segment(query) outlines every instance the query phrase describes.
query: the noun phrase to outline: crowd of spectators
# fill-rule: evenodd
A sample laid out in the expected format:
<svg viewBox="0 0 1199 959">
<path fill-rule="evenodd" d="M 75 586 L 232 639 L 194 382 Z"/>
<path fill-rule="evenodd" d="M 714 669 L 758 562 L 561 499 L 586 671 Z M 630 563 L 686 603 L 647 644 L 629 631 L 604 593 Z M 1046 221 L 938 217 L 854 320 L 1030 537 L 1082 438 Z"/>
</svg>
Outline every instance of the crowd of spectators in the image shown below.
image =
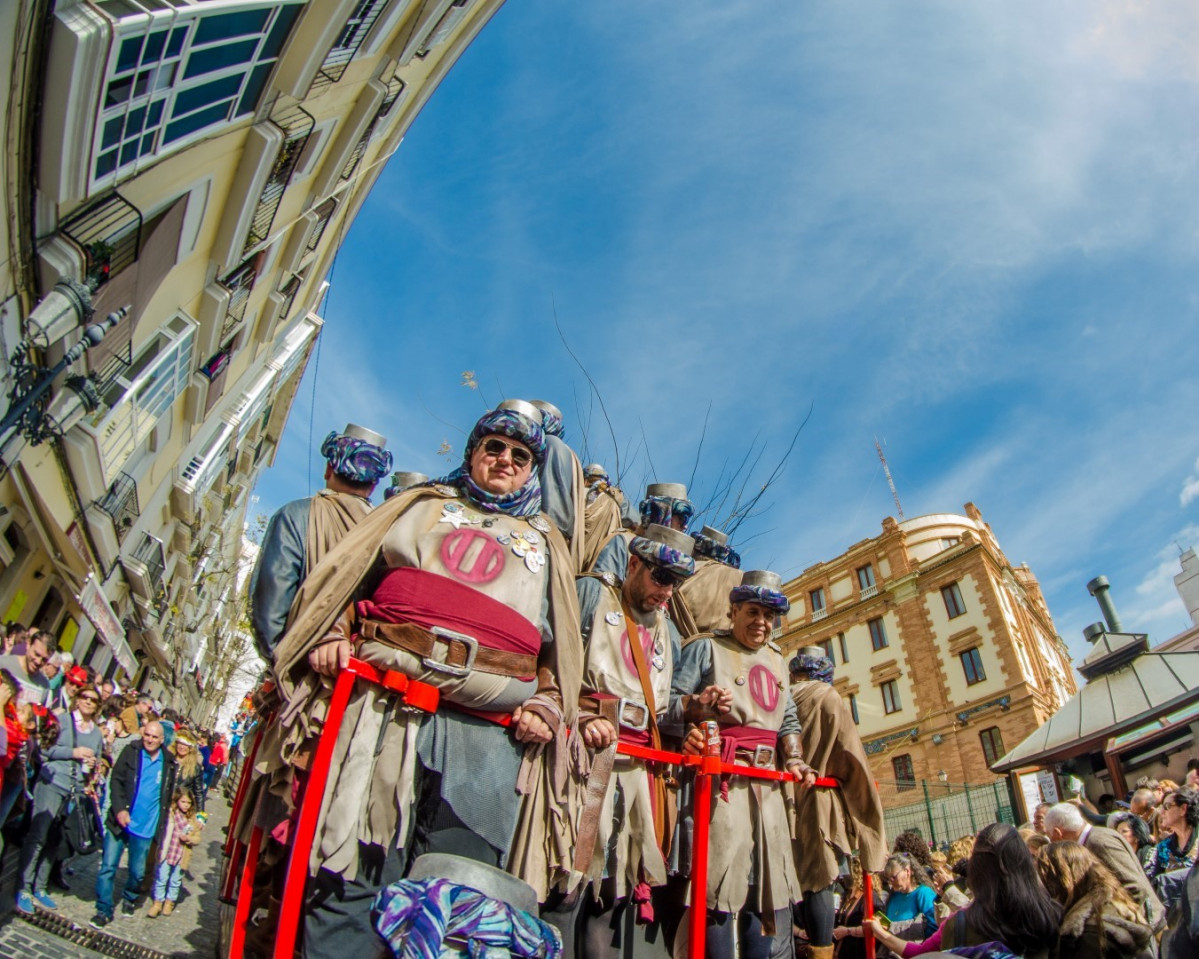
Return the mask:
<svg viewBox="0 0 1199 959">
<path fill-rule="evenodd" d="M 58 909 L 50 889 L 69 890 L 73 858 L 100 853 L 102 859 L 95 887 L 96 912 L 90 924 L 101 929 L 114 918 L 116 872 L 127 856 L 127 878 L 121 894 L 121 915 L 134 916 L 143 892 L 150 893 L 147 917 L 170 916 L 179 897 L 192 849 L 201 839 L 209 793 L 220 781 L 235 751 L 222 735 L 200 727 L 136 689 L 123 689 L 58 649 L 53 635 L 9 623 L 0 639 L 0 707 L 5 721 L 0 729 L 0 834 L 20 847 L 16 908 L 20 913 Z"/>
<path fill-rule="evenodd" d="M 1095 807 L 1084 801 L 1040 805 L 1023 828 L 999 822 L 985 826 L 976 836 L 959 838 L 943 852 L 936 851 L 916 832 L 901 833 L 881 875 L 875 878 L 874 918 L 864 917 L 864 885 L 859 868 L 848 877 L 834 935 L 840 956 L 865 958 L 864 931 L 873 933 L 877 957 L 910 957 L 960 948 L 993 959 L 1008 957 L 1170 959 L 1199 956 L 1199 874 L 1194 870 L 1199 831 L 1199 761 L 1191 761 L 1185 786 L 1168 780 L 1141 780 L 1123 803 L 1105 795 Z"/>
</svg>

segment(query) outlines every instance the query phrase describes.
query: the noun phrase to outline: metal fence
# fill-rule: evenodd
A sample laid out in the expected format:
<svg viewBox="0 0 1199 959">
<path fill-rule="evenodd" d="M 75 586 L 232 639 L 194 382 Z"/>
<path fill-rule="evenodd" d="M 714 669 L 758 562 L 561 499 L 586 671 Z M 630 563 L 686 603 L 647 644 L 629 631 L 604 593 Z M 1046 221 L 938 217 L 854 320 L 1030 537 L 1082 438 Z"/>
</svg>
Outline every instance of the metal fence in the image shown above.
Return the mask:
<svg viewBox="0 0 1199 959">
<path fill-rule="evenodd" d="M 975 835 L 983 826 L 998 821 L 1017 824 L 1006 780 L 998 779 L 984 784 L 943 783 L 939 781 L 878 781 L 878 787 L 883 804 L 888 839 L 893 841 L 895 836 L 904 831 L 915 831 L 937 848 L 945 848 L 957 838 Z"/>
</svg>

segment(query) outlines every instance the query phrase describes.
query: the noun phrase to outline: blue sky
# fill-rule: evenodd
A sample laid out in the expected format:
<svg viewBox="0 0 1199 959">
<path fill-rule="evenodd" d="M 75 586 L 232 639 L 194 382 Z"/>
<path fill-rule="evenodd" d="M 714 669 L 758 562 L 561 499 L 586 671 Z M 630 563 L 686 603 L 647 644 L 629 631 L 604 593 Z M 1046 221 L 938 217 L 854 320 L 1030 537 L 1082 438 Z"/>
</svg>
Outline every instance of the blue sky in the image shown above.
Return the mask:
<svg viewBox="0 0 1199 959">
<path fill-rule="evenodd" d="M 464 432 L 480 412 L 507 396 L 544 397 L 562 406 L 575 447 L 614 468 L 613 442 L 585 378 L 560 344 L 553 314 L 596 384 L 616 430 L 625 485 L 637 496 L 646 478 L 687 481 L 711 404 L 693 499 L 708 501 L 724 467 L 767 443 L 752 480 L 761 484 L 811 406 L 812 413 L 783 472 L 737 535 L 748 566 L 770 566 L 790 576 L 877 532 L 894 507 L 872 444 L 882 437 L 907 517 L 978 504 L 1013 563 L 1027 562 L 1042 583 L 1058 628 L 1077 658 L 1087 651 L 1080 629 L 1100 617 L 1085 582 L 1106 573 L 1126 626 L 1164 639 L 1190 624 L 1172 585 L 1179 548 L 1199 544 L 1199 270 L 1199 8 L 1189 2 L 819 2 L 563 3 L 511 0 L 481 33 L 419 116 L 347 236 L 334 270 L 319 355 L 309 366 L 276 462 L 256 488 L 261 513 L 320 486 L 322 461 L 309 447 L 350 419 L 388 434 L 398 467 L 438 474 L 457 464 Z M 474 371 L 479 389 L 461 386 L 464 370 Z"/>
</svg>

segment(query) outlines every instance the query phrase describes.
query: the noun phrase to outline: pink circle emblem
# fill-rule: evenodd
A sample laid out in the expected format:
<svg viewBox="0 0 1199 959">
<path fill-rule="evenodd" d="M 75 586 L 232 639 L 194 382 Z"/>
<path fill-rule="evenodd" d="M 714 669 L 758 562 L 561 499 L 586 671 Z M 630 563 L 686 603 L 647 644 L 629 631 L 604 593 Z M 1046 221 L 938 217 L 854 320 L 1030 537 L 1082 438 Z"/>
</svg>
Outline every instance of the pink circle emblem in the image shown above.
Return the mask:
<svg viewBox="0 0 1199 959">
<path fill-rule="evenodd" d="M 638 674 L 633 656 L 627 628 L 621 635 L 621 650 L 622 658 L 630 673 L 635 676 Z M 636 624 L 645 660 L 648 666 L 654 654 L 652 637 L 648 629 L 640 624 Z"/>
<path fill-rule="evenodd" d="M 440 555 L 442 563 L 452 576 L 462 582 L 470 584 L 484 584 L 493 580 L 502 572 L 505 560 L 504 548 L 481 530 L 459 529 L 448 534 L 442 541 Z M 475 543 L 479 544 L 478 550 L 471 556 Z"/>
<path fill-rule="evenodd" d="M 779 699 L 779 690 L 775 676 L 764 666 L 759 664 L 752 667 L 749 673 L 748 684 L 751 695 L 755 702 L 768 712 L 772 712 L 776 709 Z"/>
</svg>

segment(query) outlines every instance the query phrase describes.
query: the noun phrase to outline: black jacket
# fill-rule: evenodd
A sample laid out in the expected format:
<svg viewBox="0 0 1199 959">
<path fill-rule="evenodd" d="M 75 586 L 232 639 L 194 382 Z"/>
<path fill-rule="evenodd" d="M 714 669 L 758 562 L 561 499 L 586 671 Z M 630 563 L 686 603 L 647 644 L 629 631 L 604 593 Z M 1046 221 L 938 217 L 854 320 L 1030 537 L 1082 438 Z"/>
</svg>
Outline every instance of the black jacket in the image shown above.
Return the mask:
<svg viewBox="0 0 1199 959">
<path fill-rule="evenodd" d="M 112 771 L 110 781 L 110 806 L 107 818 L 107 825 L 118 836 L 125 831 L 116 818 L 118 811 L 130 812 L 137 792 L 141 769 L 141 758 L 145 751 L 144 746 L 131 744 L 119 754 Z M 164 762 L 162 779 L 158 822 L 156 839 L 160 838 L 168 817 L 166 813 L 169 808 L 174 789 L 177 763 L 175 757 L 166 750 L 160 749 Z"/>
</svg>

